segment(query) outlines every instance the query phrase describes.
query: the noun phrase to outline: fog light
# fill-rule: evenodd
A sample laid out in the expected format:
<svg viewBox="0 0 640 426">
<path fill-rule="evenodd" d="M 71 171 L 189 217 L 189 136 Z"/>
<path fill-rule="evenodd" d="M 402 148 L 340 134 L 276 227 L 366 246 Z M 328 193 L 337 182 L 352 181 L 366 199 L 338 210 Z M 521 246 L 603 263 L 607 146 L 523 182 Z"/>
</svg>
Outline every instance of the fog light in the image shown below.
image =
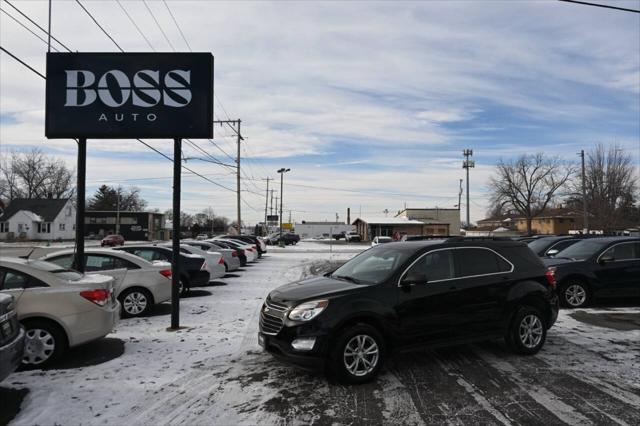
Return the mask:
<svg viewBox="0 0 640 426">
<path fill-rule="evenodd" d="M 297 350 L 304 351 L 308 351 L 312 350 L 315 344 L 316 338 L 314 337 L 306 337 L 302 338 L 299 338 L 294 340 L 291 344 L 292 347 Z"/>
</svg>

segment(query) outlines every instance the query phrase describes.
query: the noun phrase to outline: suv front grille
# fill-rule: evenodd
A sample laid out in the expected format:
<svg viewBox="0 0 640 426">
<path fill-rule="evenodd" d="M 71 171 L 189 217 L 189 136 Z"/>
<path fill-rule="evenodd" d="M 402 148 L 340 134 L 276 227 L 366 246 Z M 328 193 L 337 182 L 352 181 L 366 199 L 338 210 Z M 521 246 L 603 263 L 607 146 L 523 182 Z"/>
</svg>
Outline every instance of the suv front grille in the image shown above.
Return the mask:
<svg viewBox="0 0 640 426">
<path fill-rule="evenodd" d="M 260 323 L 260 329 L 264 334 L 275 335 L 281 330 L 284 324 L 283 320 L 289 307 L 285 305 L 273 302 L 267 299 L 261 310 Z"/>
</svg>

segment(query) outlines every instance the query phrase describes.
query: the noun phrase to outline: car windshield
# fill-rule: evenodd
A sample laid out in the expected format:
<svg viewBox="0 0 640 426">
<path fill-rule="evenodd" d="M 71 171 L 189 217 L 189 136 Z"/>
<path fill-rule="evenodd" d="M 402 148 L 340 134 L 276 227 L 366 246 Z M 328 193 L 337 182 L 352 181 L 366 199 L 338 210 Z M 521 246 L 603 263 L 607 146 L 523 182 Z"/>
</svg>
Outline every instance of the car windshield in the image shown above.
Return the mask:
<svg viewBox="0 0 640 426">
<path fill-rule="evenodd" d="M 542 239 L 536 239 L 529 242 L 528 241 L 528 245 L 530 248 L 534 253 L 538 253 L 547 247 L 551 243 L 557 241 L 554 239 L 555 240 L 551 240 L 544 238 L 540 238 Z"/>
<path fill-rule="evenodd" d="M 408 258 L 412 252 L 405 250 L 400 250 L 396 247 L 382 246 L 378 246 L 362 253 L 349 261 L 334 271 L 331 275 L 332 278 L 344 280 L 359 284 L 379 284 L 387 280 Z"/>
<path fill-rule="evenodd" d="M 595 254 L 604 247 L 607 243 L 606 241 L 588 240 L 584 240 L 570 246 L 560 252 L 556 256 L 556 258 L 565 258 L 573 260 L 585 260 L 589 258 Z"/>
</svg>

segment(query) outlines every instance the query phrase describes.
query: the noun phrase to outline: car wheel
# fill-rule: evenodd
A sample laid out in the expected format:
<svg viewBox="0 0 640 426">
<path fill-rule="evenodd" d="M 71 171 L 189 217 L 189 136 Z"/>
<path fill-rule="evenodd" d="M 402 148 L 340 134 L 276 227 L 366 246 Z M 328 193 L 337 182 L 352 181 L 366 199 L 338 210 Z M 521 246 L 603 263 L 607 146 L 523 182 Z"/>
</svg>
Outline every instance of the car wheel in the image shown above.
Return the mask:
<svg viewBox="0 0 640 426">
<path fill-rule="evenodd" d="M 227 263 L 225 261 L 224 265 L 225 269 L 225 273 L 227 273 L 229 270 Z"/>
<path fill-rule="evenodd" d="M 138 288 L 129 288 L 122 292 L 119 298 L 121 304 L 123 316 L 126 317 L 135 317 L 144 315 L 149 313 L 153 305 L 152 295 L 147 290 Z"/>
<path fill-rule="evenodd" d="M 56 325 L 47 321 L 33 320 L 24 323 L 26 331 L 25 336 L 24 353 L 22 363 L 24 367 L 46 367 L 56 360 L 66 351 L 67 343 L 66 337 L 63 331 Z"/>
<path fill-rule="evenodd" d="M 507 333 L 505 339 L 511 350 L 517 354 L 530 355 L 537 353 L 542 347 L 546 340 L 546 325 L 542 314 L 537 309 L 530 307 L 523 307 L 516 312 Z"/>
<path fill-rule="evenodd" d="M 574 308 L 580 308 L 588 306 L 591 298 L 590 289 L 581 280 L 570 280 L 561 286 L 560 293 L 560 301 L 563 307 Z"/>
<path fill-rule="evenodd" d="M 334 348 L 330 355 L 330 362 L 329 366 L 332 372 L 340 382 L 351 384 L 359 384 L 367 382 L 373 379 L 377 374 L 383 364 L 385 347 L 383 338 L 379 332 L 373 327 L 365 324 L 359 324 L 346 329 L 337 337 Z"/>
</svg>

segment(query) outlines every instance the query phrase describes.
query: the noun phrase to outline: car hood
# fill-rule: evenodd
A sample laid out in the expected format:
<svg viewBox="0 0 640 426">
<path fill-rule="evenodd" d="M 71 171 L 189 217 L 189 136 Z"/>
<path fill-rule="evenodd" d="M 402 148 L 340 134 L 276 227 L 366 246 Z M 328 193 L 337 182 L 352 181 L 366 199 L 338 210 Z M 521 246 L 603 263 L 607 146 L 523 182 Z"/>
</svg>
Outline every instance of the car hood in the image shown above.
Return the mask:
<svg viewBox="0 0 640 426">
<path fill-rule="evenodd" d="M 564 258 L 542 258 L 542 260 L 545 266 L 558 266 L 567 264 L 578 265 L 584 263 L 584 261 L 573 260 Z"/>
<path fill-rule="evenodd" d="M 298 301 L 307 300 L 315 298 L 326 297 L 363 288 L 365 286 L 352 283 L 323 276 L 311 278 L 283 285 L 272 291 L 269 295 L 270 299 L 276 302 L 280 302 L 285 303 L 291 301 L 297 302 Z"/>
</svg>

